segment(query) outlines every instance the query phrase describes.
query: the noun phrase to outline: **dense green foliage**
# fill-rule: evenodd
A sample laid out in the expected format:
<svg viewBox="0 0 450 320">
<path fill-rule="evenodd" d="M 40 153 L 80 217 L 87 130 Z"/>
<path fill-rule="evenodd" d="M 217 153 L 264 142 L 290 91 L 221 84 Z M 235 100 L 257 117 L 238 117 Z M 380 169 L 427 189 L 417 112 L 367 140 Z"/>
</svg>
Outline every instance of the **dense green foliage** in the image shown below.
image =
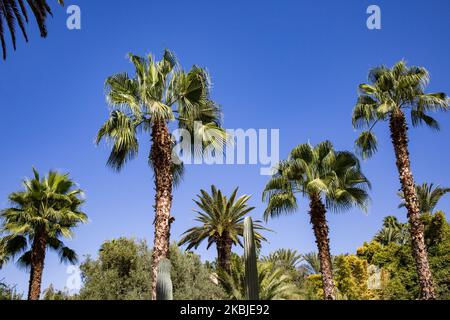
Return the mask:
<svg viewBox="0 0 450 320">
<path fill-rule="evenodd" d="M 80 299 L 110 300 L 145 299 L 150 299 L 150 285 L 151 279 L 150 274 L 151 256 L 145 243 L 122 238 L 105 242 L 100 248 L 97 260 L 89 257 L 81 264 L 82 277 L 84 285 L 80 292 Z"/>
<path fill-rule="evenodd" d="M 22 295 L 18 293 L 17 292 L 14 286 L 11 286 L 3 282 L 3 280 L 0 280 L 0 301 L 3 300 L 20 300 L 22 299 Z"/>
<path fill-rule="evenodd" d="M 53 285 L 51 283 L 48 288 L 44 290 L 43 295 L 43 300 L 72 300 L 76 299 L 76 296 L 72 296 L 69 292 L 55 289 Z"/>
<path fill-rule="evenodd" d="M 365 259 L 367 262 L 385 270 L 388 277 L 385 287 L 380 290 L 380 298 L 385 299 L 416 299 L 418 295 L 417 275 L 409 241 L 406 243 L 399 243 L 394 241 L 384 244 L 375 240 L 364 244 L 357 252 L 358 257 Z M 434 214 L 427 214 L 422 217 L 426 228 L 425 234 L 425 238 L 428 248 L 429 259 L 439 299 L 450 299 L 450 226 L 443 213 L 438 211 Z"/>
<path fill-rule="evenodd" d="M 334 275 L 337 288 L 342 297 L 343 298 L 352 300 L 363 299 L 368 299 L 372 298 L 368 285 L 369 276 L 368 271 L 369 269 L 367 260 L 361 259 L 353 255 L 342 255 L 335 258 L 335 265 L 336 269 Z"/>
<path fill-rule="evenodd" d="M 408 241 L 399 241 L 395 238 L 385 244 L 376 240 L 383 229 L 396 227 L 407 228 L 408 226 L 391 217 L 385 217 L 383 226 L 372 241 L 365 243 L 353 254 L 334 256 L 332 260 L 334 280 L 337 290 L 337 298 L 354 300 L 369 299 L 417 299 L 419 292 L 414 261 Z M 97 259 L 87 258 L 81 265 L 83 286 L 78 296 L 70 296 L 65 291 L 55 290 L 51 285 L 44 293 L 44 300 L 93 299 L 117 300 L 124 299 L 150 299 L 151 277 L 151 251 L 144 241 L 122 238 L 105 242 L 102 246 Z M 230 274 L 215 270 L 215 263 L 202 263 L 199 256 L 189 251 L 183 252 L 173 243 L 170 258 L 172 266 L 171 275 L 174 299 L 228 299 L 241 300 L 246 298 L 245 283 L 245 269 L 244 258 L 232 253 Z M 319 263 L 317 253 L 298 254 L 295 250 L 280 249 L 258 259 L 258 275 L 261 300 L 282 299 L 321 299 L 323 295 Z M 443 212 L 438 211 L 433 214 L 425 214 L 422 218 L 426 227 L 426 237 L 430 262 L 439 299 L 450 299 L 450 225 L 447 221 Z M 3 284 L 0 288 L 1 297 L 10 299 L 11 288 Z M 19 299 L 20 295 L 14 294 L 14 298 Z"/>
<path fill-rule="evenodd" d="M 385 218 L 383 226 L 372 241 L 363 244 L 357 251 L 356 255 L 340 255 L 333 258 L 333 267 L 334 279 L 338 292 L 338 299 L 347 299 L 358 300 L 362 299 L 415 300 L 419 295 L 419 288 L 417 280 L 417 275 L 408 237 L 404 240 L 394 237 L 389 241 L 383 243 L 378 240 L 384 229 L 393 228 L 392 223 L 403 229 L 408 229 L 408 224 L 403 224 L 390 216 Z M 422 218 L 426 228 L 426 238 L 430 263 L 439 299 L 450 300 L 450 226 L 442 212 L 438 211 L 434 214 L 425 214 Z M 306 281 L 300 284 L 303 298 L 310 299 L 319 299 L 323 293 L 321 287 L 321 277 L 317 269 L 316 272 L 307 276 Z M 408 231 L 404 234 L 408 236 Z"/>
<path fill-rule="evenodd" d="M 123 238 L 119 239 L 105 242 L 101 248 L 97 259 L 87 258 L 81 265 L 82 276 L 84 285 L 80 292 L 79 299 L 130 300 L 138 300 L 151 299 L 151 252 L 145 242 Z M 214 273 L 203 264 L 198 256 L 190 252 L 181 252 L 176 245 L 172 245 L 170 259 L 172 265 L 171 276 L 173 284 L 173 291 L 174 299 L 220 299 L 224 297 L 223 291 L 214 281 Z"/>
</svg>

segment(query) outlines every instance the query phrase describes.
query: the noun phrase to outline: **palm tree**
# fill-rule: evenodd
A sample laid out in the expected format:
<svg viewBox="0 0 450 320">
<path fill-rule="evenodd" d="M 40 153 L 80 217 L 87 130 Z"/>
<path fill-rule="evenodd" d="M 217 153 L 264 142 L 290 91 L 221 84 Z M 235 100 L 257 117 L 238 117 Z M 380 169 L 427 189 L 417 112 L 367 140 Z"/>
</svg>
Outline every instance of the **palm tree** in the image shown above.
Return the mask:
<svg viewBox="0 0 450 320">
<path fill-rule="evenodd" d="M 112 151 L 108 160 L 107 164 L 117 170 L 122 169 L 125 163 L 137 155 L 139 147 L 137 134 L 143 131 L 147 133 L 152 142 L 149 157 L 149 164 L 153 168 L 155 184 L 155 216 L 154 245 L 152 265 L 153 279 L 156 279 L 158 265 L 160 260 L 168 257 L 170 237 L 170 225 L 173 219 L 170 215 L 173 184 L 179 180 L 183 171 L 183 165 L 178 163 L 179 158 L 172 158 L 172 149 L 174 142 L 169 131 L 169 122 L 176 122 L 177 127 L 189 132 L 193 141 L 200 141 L 206 144 L 214 143 L 221 144 L 225 138 L 224 130 L 220 128 L 220 108 L 210 98 L 210 84 L 208 72 L 197 66 L 193 66 L 188 73 L 183 71 L 172 52 L 165 49 L 162 60 L 156 62 L 151 54 L 144 58 L 130 54 L 130 59 L 135 69 L 135 74 L 132 78 L 126 73 L 122 73 L 111 76 L 106 81 L 107 99 L 112 109 L 109 118 L 100 129 L 97 136 L 97 145 L 103 138 L 113 142 Z M 156 299 L 156 281 L 152 281 L 152 297 Z"/>
<path fill-rule="evenodd" d="M 412 125 L 415 127 L 424 124 L 435 130 L 439 130 L 439 123 L 428 114 L 433 111 L 449 111 L 449 99 L 445 93 L 424 93 L 425 88 L 429 81 L 428 71 L 422 67 L 408 67 L 404 61 L 400 61 L 390 69 L 384 66 L 377 67 L 371 70 L 369 74 L 370 84 L 361 84 L 359 88 L 361 93 L 353 112 L 353 127 L 365 129 L 354 143 L 364 158 L 372 156 L 377 151 L 377 140 L 373 130 L 377 123 L 385 121 L 389 122 L 392 143 L 394 148 L 401 187 L 404 197 L 409 219 L 413 253 L 419 278 L 421 299 L 432 299 L 436 298 L 424 240 L 424 227 L 420 219 L 420 207 L 417 197 L 413 175 L 411 171 L 408 144 L 408 129 L 405 111 L 410 111 Z"/>
<path fill-rule="evenodd" d="M 299 264 L 303 257 L 295 250 L 287 249 L 279 249 L 265 257 L 261 258 L 262 262 L 269 262 L 276 266 L 278 266 L 286 270 L 296 270 Z"/>
<path fill-rule="evenodd" d="M 383 225 L 382 229 L 378 232 L 373 239 L 384 245 L 388 245 L 390 243 L 396 243 L 402 245 L 406 244 L 409 240 L 408 231 L 408 225 L 399 222 L 395 216 L 388 216 L 384 218 Z"/>
<path fill-rule="evenodd" d="M 73 229 L 81 223 L 87 222 L 87 217 L 79 208 L 84 202 L 81 198 L 82 190 L 75 188 L 75 183 L 69 179 L 68 175 L 50 171 L 47 177 L 40 178 L 38 172 L 33 169 L 34 178 L 23 182 L 24 190 L 13 193 L 8 197 L 13 206 L 1 212 L 2 222 L 0 230 L 4 236 L 1 241 L 5 247 L 6 255 L 11 258 L 20 254 L 18 261 L 19 265 L 30 268 L 30 274 L 28 300 L 39 300 L 44 265 L 47 248 L 57 252 L 62 262 L 76 263 L 77 259 L 77 254 L 60 240 L 61 237 L 69 238 L 73 236 Z"/>
<path fill-rule="evenodd" d="M 384 227 L 378 232 L 374 238 L 374 240 L 382 244 L 383 245 L 387 245 L 390 243 L 403 243 L 404 241 L 402 235 L 402 234 L 399 230 L 392 228 L 388 227 Z"/>
<path fill-rule="evenodd" d="M 300 267 L 304 270 L 305 270 L 307 275 L 319 274 L 321 273 L 320 268 L 321 265 L 319 256 L 317 252 L 311 252 L 304 254 L 302 257 L 304 261 L 304 262 Z"/>
<path fill-rule="evenodd" d="M 450 193 L 450 188 L 443 188 L 438 185 L 434 187 L 434 184 L 423 183 L 422 185 L 416 185 L 416 189 L 417 199 L 419 206 L 419 212 L 422 214 L 433 214 L 438 202 L 445 194 Z M 403 192 L 400 192 L 399 195 L 402 200 L 403 200 L 399 207 L 400 208 L 406 207 L 406 204 L 404 200 L 404 196 Z"/>
<path fill-rule="evenodd" d="M 28 23 L 28 15 L 24 0 L 0 0 L 0 41 L 2 46 L 3 58 L 5 61 L 7 52 L 6 47 L 4 24 L 6 24 L 6 26 L 9 31 L 14 50 L 16 50 L 16 22 L 19 27 L 26 41 L 28 42 L 28 37 L 26 32 L 25 23 Z M 45 38 L 47 35 L 46 19 L 48 14 L 52 16 L 52 12 L 46 0 L 26 0 L 26 2 L 30 8 L 35 18 L 39 28 L 41 36 Z M 64 5 L 64 0 L 57 0 L 59 4 Z"/>
<path fill-rule="evenodd" d="M 218 257 L 218 264 L 219 268 L 229 273 L 231 267 L 230 262 L 233 244 L 243 246 L 241 240 L 244 230 L 244 220 L 248 213 L 255 208 L 248 205 L 249 195 L 244 195 L 236 199 L 238 188 L 234 190 L 228 199 L 224 194 L 213 185 L 211 188 L 211 194 L 208 194 L 205 190 L 201 190 L 201 195 L 197 195 L 198 200 L 193 200 L 202 211 L 194 210 L 199 215 L 195 220 L 201 223 L 201 225 L 187 230 L 178 244 L 181 245 L 188 244 L 186 251 L 193 248 L 197 249 L 203 241 L 207 239 L 208 243 L 207 248 L 209 249 L 214 244 L 216 245 Z M 261 241 L 267 240 L 259 233 L 255 231 L 255 239 L 259 245 Z M 268 230 L 259 224 L 260 221 L 255 221 L 254 226 L 254 230 Z"/>
<path fill-rule="evenodd" d="M 355 205 L 365 209 L 368 201 L 367 189 L 370 185 L 366 177 L 361 172 L 358 159 L 350 152 L 335 152 L 330 141 L 325 141 L 314 147 L 309 144 L 300 145 L 292 150 L 288 159 L 278 165 L 277 172 L 267 184 L 263 193 L 263 199 L 268 205 L 264 215 L 266 220 L 270 217 L 277 217 L 285 213 L 291 213 L 297 211 L 297 204 L 296 193 L 301 193 L 310 200 L 310 216 L 319 252 L 325 299 L 335 299 L 335 291 L 333 282 L 331 258 L 329 245 L 328 230 L 326 215 L 327 209 L 336 210 L 348 209 Z"/>
<path fill-rule="evenodd" d="M 264 262 L 258 261 L 259 300 L 276 300 L 299 299 L 299 290 L 292 282 L 291 278 L 283 268 L 275 266 L 270 262 Z M 231 269 L 229 273 L 223 271 L 219 271 L 219 280 L 230 299 L 235 300 L 246 300 L 245 271 L 244 262 L 242 258 L 235 255 L 231 261 Z"/>
</svg>

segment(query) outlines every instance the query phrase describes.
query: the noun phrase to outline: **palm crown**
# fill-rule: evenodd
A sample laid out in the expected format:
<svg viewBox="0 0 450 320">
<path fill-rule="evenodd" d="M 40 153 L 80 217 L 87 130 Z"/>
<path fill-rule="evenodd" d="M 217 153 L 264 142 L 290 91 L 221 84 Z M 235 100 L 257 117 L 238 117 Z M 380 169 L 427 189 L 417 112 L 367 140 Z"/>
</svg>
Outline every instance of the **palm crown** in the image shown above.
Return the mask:
<svg viewBox="0 0 450 320">
<path fill-rule="evenodd" d="M 31 251 L 27 251 L 35 237 L 39 233 L 44 235 L 48 247 L 58 252 L 61 260 L 73 263 L 77 261 L 77 254 L 60 240 L 61 237 L 71 238 L 73 234 L 72 229 L 80 223 L 87 223 L 87 215 L 79 210 L 84 201 L 80 197 L 82 190 L 75 188 L 75 183 L 66 176 L 52 171 L 45 177 L 41 178 L 36 170 L 34 170 L 34 179 L 24 181 L 24 191 L 12 193 L 9 198 L 13 206 L 2 211 L 1 216 L 3 220 L 1 231 L 5 235 L 1 241 L 4 248 L 4 258 L 10 258 L 18 254 L 23 253 L 18 262 L 22 265 L 28 267 L 31 262 Z"/>
<path fill-rule="evenodd" d="M 416 66 L 408 67 L 404 61 L 400 61 L 390 69 L 384 66 L 374 68 L 369 72 L 369 77 L 370 84 L 362 84 L 358 87 L 361 93 L 353 112 L 352 122 L 355 128 L 364 130 L 356 141 L 356 146 L 364 158 L 372 156 L 377 150 L 377 140 L 373 130 L 376 124 L 389 119 L 390 115 L 400 113 L 406 110 L 410 111 L 411 120 L 413 126 L 418 126 L 424 124 L 436 130 L 439 130 L 439 124 L 429 113 L 435 111 L 448 111 L 449 107 L 449 99 L 445 93 L 425 93 L 424 91 L 429 81 L 429 76 L 428 72 L 425 68 Z"/>
<path fill-rule="evenodd" d="M 255 208 L 248 205 L 249 195 L 244 195 L 236 199 L 238 190 L 237 187 L 228 199 L 224 194 L 213 185 L 211 188 L 211 195 L 201 189 L 201 195 L 198 195 L 198 200 L 194 200 L 197 205 L 202 211 L 196 210 L 194 211 L 199 214 L 195 221 L 201 222 L 201 226 L 195 227 L 188 230 L 184 233 L 184 237 L 180 241 L 180 245 L 188 244 L 187 249 L 196 248 L 205 240 L 208 240 L 208 248 L 219 240 L 224 235 L 231 240 L 233 244 L 242 246 L 241 238 L 243 235 L 245 216 Z M 267 240 L 259 233 L 255 231 L 255 241 L 259 244 L 261 240 Z M 267 230 L 257 221 L 254 222 L 254 230 Z"/>
<path fill-rule="evenodd" d="M 335 210 L 346 209 L 356 205 L 366 210 L 369 197 L 367 191 L 370 183 L 360 170 L 359 160 L 350 152 L 335 152 L 332 145 L 328 140 L 314 147 L 309 144 L 300 145 L 293 149 L 288 159 L 280 163 L 276 173 L 266 186 L 263 195 L 263 200 L 268 201 L 268 205 L 264 215 L 266 219 L 285 213 L 294 212 L 297 208 L 297 200 L 295 194 L 300 193 L 307 196 L 315 195 L 324 197 L 327 207 Z"/>
<path fill-rule="evenodd" d="M 127 160 L 131 159 L 138 153 L 138 143 L 137 134 L 140 130 L 149 131 L 157 121 L 176 121 L 179 128 L 188 130 L 191 135 L 192 140 L 196 139 L 204 144 L 215 143 L 222 143 L 221 137 L 225 138 L 225 133 L 220 127 L 220 107 L 210 99 L 210 82 L 208 73 L 203 69 L 197 66 L 193 66 L 188 73 L 182 70 L 172 52 L 165 50 L 162 60 L 156 62 L 151 54 L 144 58 L 130 54 L 130 60 L 135 68 L 135 76 L 131 78 L 127 73 L 122 73 L 111 76 L 106 80 L 107 100 L 112 109 L 110 117 L 97 133 L 97 144 L 104 138 L 113 142 L 113 148 L 107 164 L 119 171 Z M 196 122 L 202 125 L 196 126 Z"/>
<path fill-rule="evenodd" d="M 389 216 L 384 218 L 383 225 L 382 229 L 375 235 L 374 239 L 384 245 L 387 245 L 391 242 L 401 244 L 406 244 L 410 238 L 408 232 L 408 228 L 407 224 L 400 223 L 395 216 Z"/>
<path fill-rule="evenodd" d="M 296 250 L 288 249 L 279 249 L 267 256 L 260 259 L 264 262 L 269 262 L 276 266 L 278 266 L 288 270 L 296 270 L 299 264 L 302 260 L 302 256 Z"/>
</svg>

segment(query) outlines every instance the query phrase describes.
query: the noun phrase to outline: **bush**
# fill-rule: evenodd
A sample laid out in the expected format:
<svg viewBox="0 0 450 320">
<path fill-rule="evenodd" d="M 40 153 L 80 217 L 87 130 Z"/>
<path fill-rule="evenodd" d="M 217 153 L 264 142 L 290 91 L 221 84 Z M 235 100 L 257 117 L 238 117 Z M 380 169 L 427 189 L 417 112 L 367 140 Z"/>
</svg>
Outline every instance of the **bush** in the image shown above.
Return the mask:
<svg viewBox="0 0 450 320">
<path fill-rule="evenodd" d="M 151 300 L 151 252 L 145 242 L 132 239 L 121 238 L 103 243 L 99 251 L 99 256 L 96 260 L 89 257 L 82 263 L 80 268 L 82 272 L 83 285 L 78 298 L 85 300 Z M 172 279 L 174 287 L 174 299 L 180 300 L 189 299 L 209 300 L 222 299 L 224 295 L 222 288 L 213 282 L 212 277 L 213 272 L 201 262 L 200 257 L 191 252 L 182 252 L 174 243 L 170 251 L 170 258 L 172 265 Z"/>
</svg>

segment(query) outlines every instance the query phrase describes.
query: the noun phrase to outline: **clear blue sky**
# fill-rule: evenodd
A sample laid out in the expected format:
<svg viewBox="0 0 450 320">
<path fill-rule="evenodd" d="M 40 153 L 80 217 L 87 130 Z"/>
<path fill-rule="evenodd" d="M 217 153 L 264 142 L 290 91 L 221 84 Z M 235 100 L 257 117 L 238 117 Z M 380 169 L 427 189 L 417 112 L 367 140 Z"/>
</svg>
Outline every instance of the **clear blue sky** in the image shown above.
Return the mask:
<svg viewBox="0 0 450 320">
<path fill-rule="evenodd" d="M 71 0 L 68 4 L 78 4 L 82 11 L 82 31 L 70 31 L 65 27 L 66 11 L 54 5 L 55 19 L 49 19 L 49 39 L 39 39 L 33 24 L 29 45 L 20 40 L 17 53 L 10 50 L 8 60 L 0 63 L 1 114 L 0 119 L 0 164 L 2 175 L 0 182 L 0 208 L 6 208 L 8 194 L 19 189 L 21 179 L 30 175 L 33 164 L 42 172 L 52 169 L 68 171 L 86 192 L 87 200 L 85 209 L 92 222 L 76 230 L 76 238 L 68 242 L 82 255 L 95 255 L 102 241 L 122 236 L 133 236 L 153 242 L 153 186 L 152 173 L 146 164 L 149 137 L 142 136 L 140 156 L 118 174 L 105 166 L 109 149 L 104 145 L 97 147 L 93 143 L 96 132 L 108 115 L 103 86 L 106 76 L 131 69 L 125 57 L 128 52 L 139 54 L 153 52 L 159 56 L 164 48 L 174 50 L 185 68 L 197 63 L 208 68 L 214 82 L 213 98 L 223 106 L 225 128 L 280 128 L 281 156 L 285 157 L 294 145 L 309 141 L 313 144 L 330 138 L 338 149 L 352 149 L 357 134 L 351 127 L 351 113 L 357 94 L 357 85 L 365 81 L 369 68 L 381 64 L 391 65 L 403 57 L 412 64 L 427 66 L 432 76 L 429 91 L 450 91 L 450 4 L 449 0 L 417 1 L 193 1 L 105 1 Z M 357 211 L 329 215 L 333 254 L 352 252 L 377 231 L 384 216 L 394 214 L 405 220 L 405 212 L 397 209 L 399 184 L 386 124 L 379 126 L 380 151 L 372 160 L 363 163 L 363 168 L 373 184 L 373 203 L 368 214 Z M 207 188 L 213 183 L 227 192 L 239 185 L 242 193 L 252 194 L 251 203 L 255 206 L 254 217 L 261 218 L 264 208 L 260 198 L 267 177 L 259 176 L 259 166 L 189 166 L 183 183 L 174 193 L 173 214 L 176 218 L 172 232 L 174 241 L 186 229 L 194 225 L 192 200 L 201 188 Z M 443 130 L 436 134 L 423 127 L 410 132 L 412 165 L 417 182 L 430 182 L 450 186 L 449 114 L 439 114 Z M 272 221 L 268 225 L 276 232 L 269 235 L 270 243 L 264 247 L 263 253 L 282 247 L 308 252 L 316 249 L 307 213 L 307 203 L 302 201 L 298 214 Z M 43 288 L 52 283 L 58 288 L 63 288 L 67 277 L 65 265 L 60 265 L 55 254 L 50 253 L 46 261 Z M 0 271 L 0 277 L 26 292 L 29 275 L 12 264 Z M 372 32 L 366 28 L 366 7 L 377 3 L 382 9 L 382 30 Z M 215 249 L 207 251 L 203 245 L 198 252 L 205 259 L 214 259 Z M 440 209 L 450 211 L 450 197 L 440 202 Z"/>
</svg>

